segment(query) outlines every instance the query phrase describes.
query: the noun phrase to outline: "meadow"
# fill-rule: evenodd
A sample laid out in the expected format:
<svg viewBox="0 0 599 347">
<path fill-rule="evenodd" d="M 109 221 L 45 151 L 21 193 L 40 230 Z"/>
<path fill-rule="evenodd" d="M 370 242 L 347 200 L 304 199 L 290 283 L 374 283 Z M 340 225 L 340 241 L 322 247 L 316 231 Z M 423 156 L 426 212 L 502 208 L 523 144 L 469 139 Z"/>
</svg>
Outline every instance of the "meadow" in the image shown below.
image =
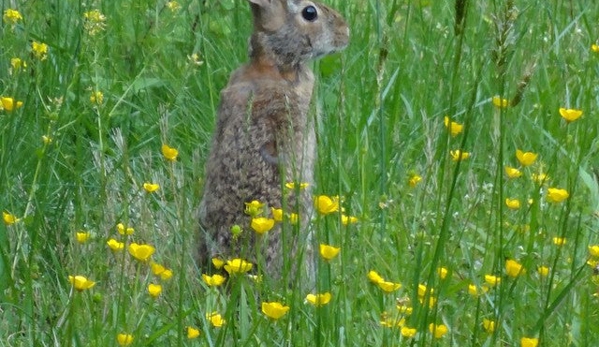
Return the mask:
<svg viewBox="0 0 599 347">
<path fill-rule="evenodd" d="M 319 250 L 315 289 L 300 279 L 288 286 L 245 268 L 238 260 L 221 259 L 230 275 L 221 278 L 198 268 L 194 260 L 198 205 L 219 96 L 233 70 L 247 60 L 247 41 L 252 29 L 247 1 L 142 1 L 2 0 L 0 34 L 0 229 L 0 346 L 597 346 L 599 340 L 599 2 L 579 0 L 499 0 L 467 1 L 387 0 L 325 1 L 344 15 L 352 31 L 348 49 L 312 64 L 317 78 L 312 110 L 317 123 L 318 161 L 312 192 L 315 196 L 314 247 Z"/>
</svg>

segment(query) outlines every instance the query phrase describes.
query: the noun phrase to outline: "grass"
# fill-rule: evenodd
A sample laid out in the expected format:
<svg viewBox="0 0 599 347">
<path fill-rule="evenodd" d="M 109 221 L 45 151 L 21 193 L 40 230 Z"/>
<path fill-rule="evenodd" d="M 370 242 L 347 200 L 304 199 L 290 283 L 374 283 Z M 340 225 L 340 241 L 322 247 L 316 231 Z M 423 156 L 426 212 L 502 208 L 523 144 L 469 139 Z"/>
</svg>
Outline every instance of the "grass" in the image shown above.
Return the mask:
<svg viewBox="0 0 599 347">
<path fill-rule="evenodd" d="M 246 60 L 246 43 L 252 26 L 246 1 L 182 2 L 173 9 L 164 1 L 87 2 L 69 1 L 2 1 L 1 10 L 17 9 L 23 17 L 14 23 L 5 15 L 0 26 L 0 94 L 5 100 L 0 115 L 0 207 L 6 214 L 0 232 L 0 346 L 115 346 L 118 334 L 132 334 L 132 346 L 153 345 L 256 346 L 365 346 L 533 346 L 535 339 L 543 346 L 593 346 L 599 341 L 598 279 L 593 268 L 599 254 L 599 219 L 597 90 L 599 53 L 590 48 L 598 39 L 599 4 L 586 1 L 479 1 L 434 2 L 409 0 L 327 2 L 346 16 L 352 30 L 351 45 L 343 52 L 313 64 L 318 80 L 313 102 L 318 126 L 319 157 L 313 194 L 342 197 L 343 213 L 359 218 L 356 224 L 342 225 L 339 212 L 315 217 L 316 242 L 341 247 L 340 255 L 329 261 L 319 260 L 316 291 L 299 282 L 288 288 L 265 277 L 261 284 L 237 275 L 218 288 L 208 288 L 193 260 L 198 205 L 204 168 L 220 93 L 232 71 Z M 133 242 L 155 246 L 151 260 L 173 271 L 167 281 L 153 274 L 148 263 L 135 261 L 126 248 Z M 269 319 L 260 311 L 262 301 L 279 302 L 291 308 L 280 320 Z M 402 287 L 388 294 L 366 276 L 371 270 Z M 330 292 L 331 302 L 317 309 L 304 301 L 310 292 Z M 82 275 L 96 283 L 91 289 L 76 291 L 68 276 Z M 516 158 L 516 149 L 537 153 L 537 161 L 525 168 Z M 568 123 L 559 114 L 559 108 L 582 109 L 583 117 Z M 570 196 L 560 203 L 548 201 L 549 188 L 563 188 Z M 162 143 L 179 150 L 176 162 L 162 157 Z M 444 125 L 444 116 L 464 127 L 455 138 Z M 436 339 L 429 330 L 429 324 L 445 325 L 447 333 Z M 106 242 L 111 238 L 126 244 L 124 251 L 111 251 Z M 162 293 L 155 299 L 147 291 L 149 283 L 162 284 Z M 206 314 L 219 313 L 226 323 L 217 329 Z M 470 158 L 453 162 L 450 151 L 470 152 Z M 523 176 L 508 179 L 505 166 L 517 167 Z M 502 282 L 491 289 L 484 275 L 498 275 Z M 105 20 L 84 19 L 84 13 L 96 9 Z M 133 235 L 118 234 L 117 223 L 134 228 Z M 161 185 L 154 194 L 143 191 L 146 181 Z M 198 328 L 201 336 L 188 340 L 186 327 Z M 493 96 L 508 99 L 509 107 L 494 106 Z M 505 199 L 519 199 L 520 209 L 507 208 Z M 32 42 L 47 44 L 47 53 L 32 48 Z M 75 233 L 83 231 L 91 236 L 81 244 Z M 20 58 L 27 66 L 11 65 L 11 58 Z M 484 320 L 496 322 L 492 332 L 482 324 Z M 478 288 L 479 295 L 469 294 L 469 285 Z M 10 107 L 7 98 L 23 103 Z M 506 260 L 517 262 L 506 269 Z M 438 269 L 448 270 L 443 279 Z"/>
</svg>

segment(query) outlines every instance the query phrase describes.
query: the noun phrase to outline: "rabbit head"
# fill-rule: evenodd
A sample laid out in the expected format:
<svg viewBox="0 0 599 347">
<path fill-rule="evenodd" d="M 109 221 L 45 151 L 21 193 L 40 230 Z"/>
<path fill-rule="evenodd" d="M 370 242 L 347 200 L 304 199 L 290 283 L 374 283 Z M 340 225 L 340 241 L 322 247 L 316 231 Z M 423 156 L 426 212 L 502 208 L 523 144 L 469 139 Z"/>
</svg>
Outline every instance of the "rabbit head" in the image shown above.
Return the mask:
<svg viewBox="0 0 599 347">
<path fill-rule="evenodd" d="M 250 58 L 255 59 L 266 59 L 272 61 L 279 67 L 293 68 L 302 63 L 340 50 L 347 46 L 349 38 L 349 29 L 343 18 L 335 11 L 319 3 L 306 0 L 246 0 L 250 2 L 254 20 L 254 31 L 250 43 Z"/>
</svg>

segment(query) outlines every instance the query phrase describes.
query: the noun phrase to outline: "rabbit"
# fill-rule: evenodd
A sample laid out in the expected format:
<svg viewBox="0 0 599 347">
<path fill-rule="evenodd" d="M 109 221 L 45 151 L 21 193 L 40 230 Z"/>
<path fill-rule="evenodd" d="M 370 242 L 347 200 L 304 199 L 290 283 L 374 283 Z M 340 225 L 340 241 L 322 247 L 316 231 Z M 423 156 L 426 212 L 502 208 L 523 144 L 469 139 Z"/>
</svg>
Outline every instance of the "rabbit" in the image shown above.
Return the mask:
<svg viewBox="0 0 599 347">
<path fill-rule="evenodd" d="M 286 189 L 284 184 L 291 182 L 312 184 L 316 154 L 316 141 L 313 121 L 308 116 L 315 77 L 306 62 L 345 49 L 349 40 L 349 27 L 339 13 L 321 4 L 305 0 L 248 0 L 253 17 L 253 32 L 249 41 L 249 62 L 233 72 L 227 85 L 221 92 L 216 127 L 205 169 L 204 191 L 199 209 L 200 230 L 198 252 L 200 267 L 210 266 L 210 260 L 215 257 L 225 260 L 239 258 L 250 261 L 275 278 L 282 275 L 283 257 L 295 259 L 304 255 L 306 273 L 312 273 L 309 223 L 312 201 L 309 189 Z M 278 226 L 262 235 L 257 235 L 250 227 L 251 217 L 245 213 L 246 204 L 256 200 L 264 204 L 263 215 L 269 216 L 271 207 L 299 214 L 299 227 L 285 229 Z M 236 224 L 244 230 L 237 236 L 233 236 L 231 229 Z M 297 249 L 299 244 L 306 248 L 303 252 Z"/>
</svg>

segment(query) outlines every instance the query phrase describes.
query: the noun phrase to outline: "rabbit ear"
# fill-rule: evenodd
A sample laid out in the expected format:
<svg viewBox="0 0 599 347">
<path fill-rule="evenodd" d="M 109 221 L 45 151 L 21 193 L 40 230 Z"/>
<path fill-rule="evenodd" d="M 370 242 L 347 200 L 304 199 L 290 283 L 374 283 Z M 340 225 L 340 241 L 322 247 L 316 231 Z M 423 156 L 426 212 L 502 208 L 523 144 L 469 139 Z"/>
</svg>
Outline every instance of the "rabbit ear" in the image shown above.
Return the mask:
<svg viewBox="0 0 599 347">
<path fill-rule="evenodd" d="M 275 31 L 285 23 L 286 13 L 285 7 L 286 5 L 284 0 L 246 0 L 250 3 L 254 19 L 255 28 L 259 31 Z"/>
</svg>

